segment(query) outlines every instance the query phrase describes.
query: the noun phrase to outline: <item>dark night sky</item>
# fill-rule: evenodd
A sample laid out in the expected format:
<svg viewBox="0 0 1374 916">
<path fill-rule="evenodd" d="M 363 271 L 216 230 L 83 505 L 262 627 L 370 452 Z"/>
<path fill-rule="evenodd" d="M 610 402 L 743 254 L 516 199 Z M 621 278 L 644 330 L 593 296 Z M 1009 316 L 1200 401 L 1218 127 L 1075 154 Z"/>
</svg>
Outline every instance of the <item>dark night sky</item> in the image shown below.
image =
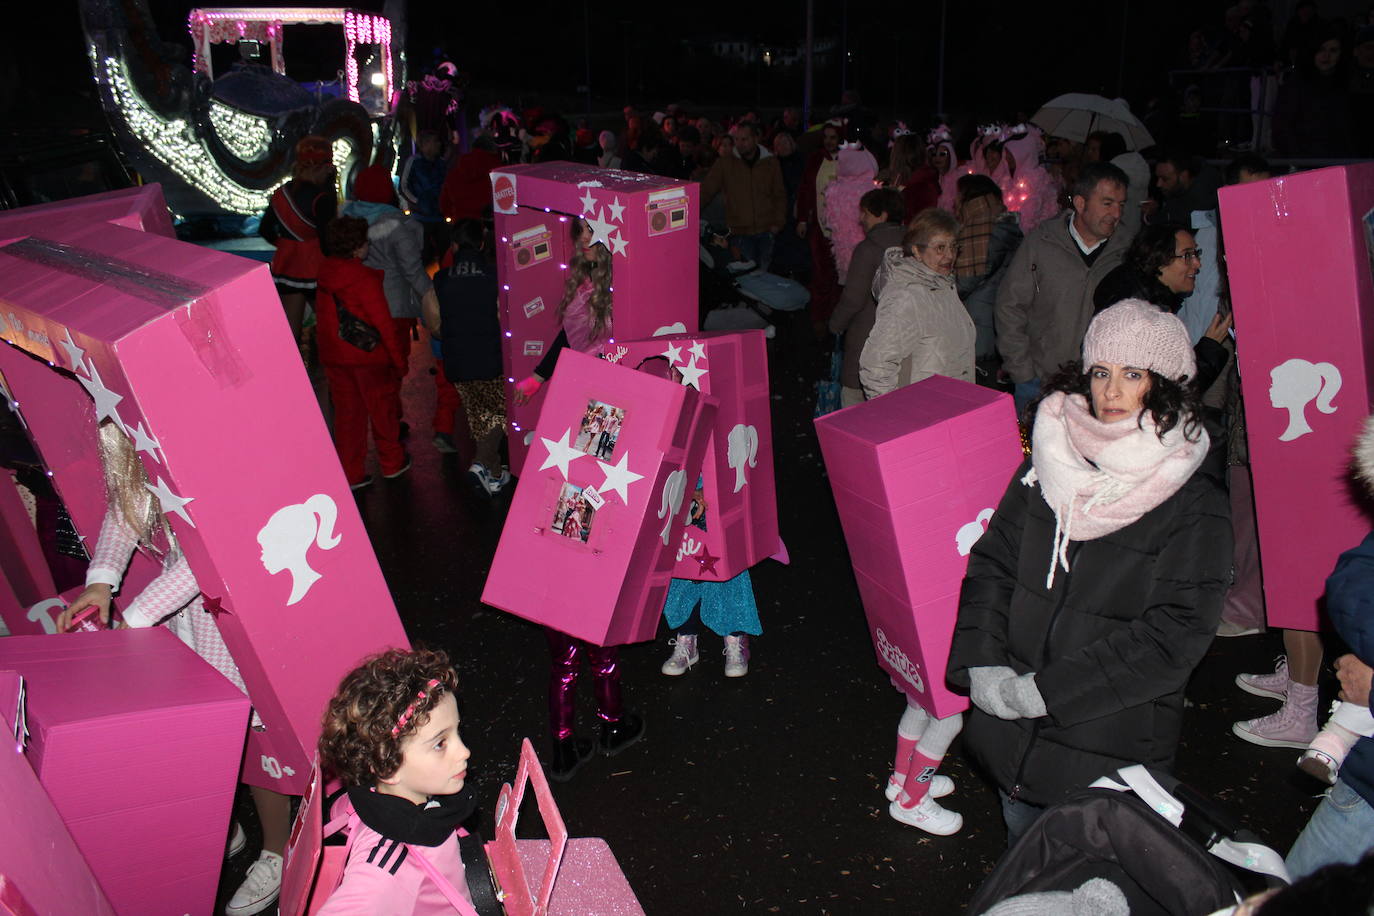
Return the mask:
<svg viewBox="0 0 1374 916">
<path fill-rule="evenodd" d="M 802 38 L 804 0 L 747 4 L 707 0 L 694 4 L 638 4 L 631 8 L 603 3 L 564 3 L 559 14 L 535 20 L 531 6 L 508 3 L 414 2 L 410 4 L 411 65 L 426 63 L 439 42 L 472 77 L 471 99 L 529 104 L 549 93 L 572 99 L 585 77 L 584 15 L 590 10 L 591 79 L 596 110 L 616 110 L 627 101 L 657 108 L 674 99 L 768 109 L 802 102 L 802 73 L 728 67 L 690 54 L 683 40 L 728 34 L 785 46 Z M 1013 117 L 1064 91 L 1091 91 L 1116 96 L 1120 82 L 1136 107 L 1165 83 L 1165 71 L 1177 61 L 1188 31 L 1195 26 L 1220 27 L 1227 0 L 1153 0 L 1149 2 L 955 2 L 948 3 L 945 99 L 947 111 L 972 111 L 983 117 Z M 847 81 L 876 109 L 924 123 L 935 106 L 940 3 L 936 0 L 898 4 L 885 0 L 815 0 L 816 37 L 841 36 L 841 9 L 847 9 L 848 46 L 853 55 Z M 42 111 L 47 94 L 83 91 L 90 77 L 81 46 L 75 0 L 31 7 L 36 32 L 49 38 L 10 46 L 19 54 L 20 116 Z M 148 0 L 165 40 L 189 45 L 184 18 L 193 5 L 182 0 Z M 838 100 L 842 73 L 833 62 L 816 71 L 815 112 L 822 112 Z M 1291 3 L 1279 0 L 1271 4 L 1281 24 Z M 381 10 L 381 0 L 356 5 Z M 1342 6 L 1341 0 L 1326 0 L 1322 7 Z"/>
</svg>

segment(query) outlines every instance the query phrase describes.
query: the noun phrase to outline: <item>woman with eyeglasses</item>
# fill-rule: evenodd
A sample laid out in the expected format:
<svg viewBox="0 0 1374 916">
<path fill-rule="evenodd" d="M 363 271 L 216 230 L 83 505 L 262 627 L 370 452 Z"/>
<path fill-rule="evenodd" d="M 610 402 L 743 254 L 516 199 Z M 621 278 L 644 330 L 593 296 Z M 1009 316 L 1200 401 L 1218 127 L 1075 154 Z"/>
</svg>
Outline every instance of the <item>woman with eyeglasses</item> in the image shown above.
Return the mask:
<svg viewBox="0 0 1374 916">
<path fill-rule="evenodd" d="M 1196 278 L 1208 253 L 1199 248 L 1190 230 L 1177 223 L 1162 223 L 1142 227 L 1133 240 L 1120 265 L 1104 276 L 1094 295 L 1095 314 L 1124 299 L 1142 299 L 1172 314 L 1177 314 L 1187 296 L 1193 292 Z M 1197 364 L 1196 385 L 1199 392 L 1206 392 L 1225 368 L 1230 354 L 1223 344 L 1232 325 L 1231 314 L 1218 312 L 1203 336 L 1193 347 Z"/>
<path fill-rule="evenodd" d="M 872 289 L 878 301 L 875 324 L 860 357 L 860 381 L 869 399 L 936 374 L 974 382 L 976 330 L 956 291 L 954 269 L 958 248 L 956 242 L 959 226 L 954 216 L 946 210 L 933 208 L 922 211 L 911 222 L 900 247 L 888 248 Z"/>
</svg>

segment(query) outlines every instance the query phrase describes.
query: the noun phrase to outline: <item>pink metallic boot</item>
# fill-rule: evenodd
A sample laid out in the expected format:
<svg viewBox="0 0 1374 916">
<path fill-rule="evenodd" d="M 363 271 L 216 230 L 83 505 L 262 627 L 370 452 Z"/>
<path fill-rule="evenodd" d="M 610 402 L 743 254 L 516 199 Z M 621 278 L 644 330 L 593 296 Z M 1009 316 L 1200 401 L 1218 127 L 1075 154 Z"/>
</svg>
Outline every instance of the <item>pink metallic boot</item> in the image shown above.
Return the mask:
<svg viewBox="0 0 1374 916">
<path fill-rule="evenodd" d="M 1317 687 L 1289 682 L 1284 704 L 1275 713 L 1255 719 L 1235 723 L 1232 728 L 1235 735 L 1248 742 L 1267 747 L 1283 747 L 1304 750 L 1309 746 L 1317 734 Z"/>
</svg>

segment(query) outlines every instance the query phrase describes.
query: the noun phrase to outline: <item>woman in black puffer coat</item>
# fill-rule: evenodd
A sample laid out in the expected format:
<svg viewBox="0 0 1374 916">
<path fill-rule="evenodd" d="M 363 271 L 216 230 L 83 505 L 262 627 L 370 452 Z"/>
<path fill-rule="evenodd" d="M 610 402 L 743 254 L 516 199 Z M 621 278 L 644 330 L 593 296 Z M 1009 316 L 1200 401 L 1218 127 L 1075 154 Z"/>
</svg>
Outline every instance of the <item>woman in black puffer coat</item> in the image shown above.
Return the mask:
<svg viewBox="0 0 1374 916">
<path fill-rule="evenodd" d="M 1212 641 L 1229 578 L 1232 548 L 1228 498 L 1221 482 L 1222 467 L 1208 466 L 1208 437 L 1198 418 L 1196 394 L 1185 383 L 1197 370 L 1186 330 L 1178 319 L 1140 300 L 1127 300 L 1099 314 L 1088 329 L 1083 348 L 1085 370 L 1072 364 L 1050 383 L 1037 406 L 1032 436 L 1033 456 L 1014 476 L 985 534 L 970 557 L 947 671 L 950 683 L 969 690 L 974 706 L 964 731 L 964 747 L 999 787 L 1011 842 L 1048 806 L 1127 764 L 1170 769 L 1180 734 L 1184 684 Z"/>
</svg>

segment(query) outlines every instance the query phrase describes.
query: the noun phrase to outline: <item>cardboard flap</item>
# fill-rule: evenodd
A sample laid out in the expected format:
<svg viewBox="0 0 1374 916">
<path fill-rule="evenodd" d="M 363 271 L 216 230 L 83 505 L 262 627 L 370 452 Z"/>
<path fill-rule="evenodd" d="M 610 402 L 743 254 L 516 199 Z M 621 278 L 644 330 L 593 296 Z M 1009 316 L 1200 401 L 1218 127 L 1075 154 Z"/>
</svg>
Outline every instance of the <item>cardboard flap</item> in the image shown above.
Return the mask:
<svg viewBox="0 0 1374 916">
<path fill-rule="evenodd" d="M 485 846 L 493 876 L 498 886 L 498 895 L 508 916 L 542 916 L 547 913 L 568 837 L 567 831 L 533 747 L 527 738 L 522 741 L 519 765 L 514 783 L 503 785 L 498 798 L 496 813 L 496 838 Z M 549 854 L 542 875 L 532 882 L 523 867 L 515 836 L 520 807 L 528 785 L 533 787 L 540 814 L 550 840 Z"/>
</svg>

